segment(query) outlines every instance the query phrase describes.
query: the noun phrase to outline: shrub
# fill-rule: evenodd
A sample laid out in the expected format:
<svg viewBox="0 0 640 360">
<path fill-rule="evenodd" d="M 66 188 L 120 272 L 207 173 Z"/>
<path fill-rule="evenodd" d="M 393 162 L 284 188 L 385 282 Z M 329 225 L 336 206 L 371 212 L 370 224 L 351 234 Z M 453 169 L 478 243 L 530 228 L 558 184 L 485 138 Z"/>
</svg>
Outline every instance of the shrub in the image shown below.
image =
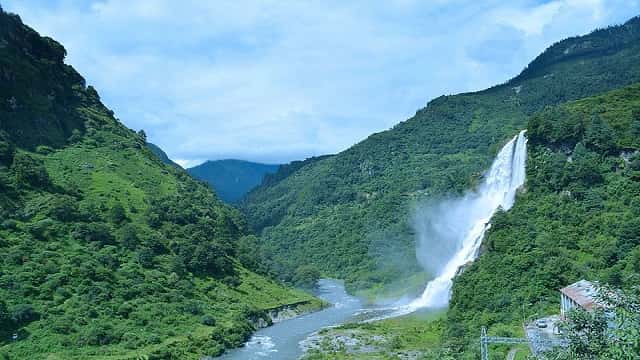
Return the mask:
<svg viewBox="0 0 640 360">
<path fill-rule="evenodd" d="M 12 330 L 13 326 L 12 320 L 8 310 L 6 304 L 3 300 L 0 299 L 0 335 L 6 334 L 7 333 Z"/>
<path fill-rule="evenodd" d="M 48 174 L 42 161 L 24 153 L 17 153 L 13 160 L 12 169 L 16 179 L 17 183 L 19 186 L 24 184 L 36 187 L 44 187 L 48 186 L 50 182 Z"/>
<path fill-rule="evenodd" d="M 51 153 L 54 152 L 54 149 L 48 146 L 44 145 L 40 145 L 36 147 L 36 152 L 43 155 L 46 155 Z"/>
<path fill-rule="evenodd" d="M 52 220 L 47 218 L 36 222 L 37 223 L 30 224 L 27 228 L 28 232 L 36 239 L 41 240 L 47 240 L 53 237 L 56 232 L 56 223 Z"/>
<path fill-rule="evenodd" d="M 84 345 L 90 345 L 94 346 L 99 345 L 106 345 L 119 342 L 119 336 L 110 324 L 105 324 L 96 322 L 87 328 L 83 330 L 80 339 L 80 343 Z"/>
<path fill-rule="evenodd" d="M 154 256 L 153 251 L 147 248 L 143 248 L 145 249 L 140 250 L 137 255 L 137 260 L 140 265 L 141 266 L 145 268 L 149 268 L 153 267 L 154 263 Z"/>
<path fill-rule="evenodd" d="M 210 315 L 206 314 L 208 315 L 204 315 L 201 319 L 201 323 L 204 325 L 209 326 L 214 326 L 216 325 L 216 321 L 215 318 Z"/>
<path fill-rule="evenodd" d="M 12 219 L 7 219 L 9 220 L 5 220 L 1 223 L 0 224 L 0 228 L 4 229 L 5 230 L 13 230 L 17 229 L 17 223 L 16 221 Z"/>
<path fill-rule="evenodd" d="M 77 219 L 79 214 L 78 210 L 77 201 L 69 196 L 60 196 L 54 198 L 49 208 L 48 215 L 54 219 L 64 222 L 68 222 Z"/>
<path fill-rule="evenodd" d="M 103 223 L 91 223 L 87 224 L 78 224 L 75 229 L 73 233 L 73 237 L 78 240 L 82 241 L 91 242 L 97 242 L 102 245 L 115 244 L 115 240 L 111 232 L 111 228 L 107 225 Z"/>
<path fill-rule="evenodd" d="M 121 228 L 117 235 L 118 241 L 123 246 L 128 249 L 134 250 L 139 244 L 139 239 L 137 233 L 136 227 L 130 224 L 127 224 Z"/>
<path fill-rule="evenodd" d="M 71 136 L 67 139 L 68 143 L 75 143 L 81 140 L 82 138 L 82 133 L 77 129 L 73 129 L 72 132 Z"/>
<path fill-rule="evenodd" d="M 114 204 L 109 211 L 109 220 L 114 223 L 116 224 L 120 224 L 125 221 L 127 220 L 127 218 L 126 213 L 124 207 L 119 203 Z"/>
<path fill-rule="evenodd" d="M 30 305 L 26 304 L 20 304 L 12 308 L 11 315 L 11 319 L 16 325 L 20 327 L 37 320 L 40 318 L 40 314 Z"/>
</svg>

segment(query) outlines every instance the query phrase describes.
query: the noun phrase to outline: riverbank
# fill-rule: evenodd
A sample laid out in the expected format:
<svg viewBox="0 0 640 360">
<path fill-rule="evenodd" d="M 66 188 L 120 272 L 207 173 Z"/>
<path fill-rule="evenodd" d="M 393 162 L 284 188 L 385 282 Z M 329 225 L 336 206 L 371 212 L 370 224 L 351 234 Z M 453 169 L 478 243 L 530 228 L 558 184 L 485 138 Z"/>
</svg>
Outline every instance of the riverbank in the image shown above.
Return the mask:
<svg viewBox="0 0 640 360">
<path fill-rule="evenodd" d="M 331 306 L 331 304 L 319 298 L 314 298 L 314 299 L 302 301 L 296 303 L 288 304 L 269 309 L 266 309 L 264 315 L 253 320 L 255 327 L 258 329 L 266 328 L 275 324 L 314 312 L 319 311 Z"/>
<path fill-rule="evenodd" d="M 440 350 L 445 314 L 444 309 L 434 312 L 418 312 L 413 314 L 391 319 L 368 323 L 351 323 L 332 328 L 324 328 L 311 335 L 301 343 L 304 354 L 302 358 L 308 360 L 343 359 L 345 360 L 391 358 L 411 360 L 416 359 L 447 359 L 448 354 Z"/>
<path fill-rule="evenodd" d="M 226 360 L 257 360 L 274 358 L 282 360 L 289 360 L 298 359 L 303 353 L 298 344 L 312 333 L 326 327 L 339 325 L 349 320 L 352 316 L 363 308 L 362 302 L 357 298 L 347 294 L 342 281 L 327 279 L 321 279 L 318 284 L 318 289 L 315 295 L 324 302 L 332 305 L 319 311 L 300 313 L 298 311 L 305 309 L 305 306 L 298 307 L 298 310 L 283 308 L 272 318 L 272 326 L 262 328 L 255 332 L 242 348 L 231 350 L 220 358 Z M 289 317 L 287 321 L 282 320 Z"/>
</svg>

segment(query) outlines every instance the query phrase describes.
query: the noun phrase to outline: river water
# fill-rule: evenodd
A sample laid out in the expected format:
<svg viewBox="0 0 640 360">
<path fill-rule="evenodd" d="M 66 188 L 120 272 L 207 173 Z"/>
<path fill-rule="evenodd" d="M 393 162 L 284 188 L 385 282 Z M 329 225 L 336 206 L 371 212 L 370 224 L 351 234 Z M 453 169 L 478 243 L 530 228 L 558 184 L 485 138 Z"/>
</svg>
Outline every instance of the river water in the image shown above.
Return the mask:
<svg viewBox="0 0 640 360">
<path fill-rule="evenodd" d="M 252 360 L 275 359 L 283 360 L 296 359 L 303 354 L 299 343 L 314 332 L 322 328 L 347 322 L 363 310 L 363 304 L 359 299 L 347 294 L 341 281 L 329 279 L 321 279 L 318 284 L 318 289 L 315 295 L 332 304 L 332 306 L 323 310 L 280 322 L 269 327 L 261 329 L 254 334 L 244 347 L 230 351 L 220 358 L 226 360 Z"/>
</svg>

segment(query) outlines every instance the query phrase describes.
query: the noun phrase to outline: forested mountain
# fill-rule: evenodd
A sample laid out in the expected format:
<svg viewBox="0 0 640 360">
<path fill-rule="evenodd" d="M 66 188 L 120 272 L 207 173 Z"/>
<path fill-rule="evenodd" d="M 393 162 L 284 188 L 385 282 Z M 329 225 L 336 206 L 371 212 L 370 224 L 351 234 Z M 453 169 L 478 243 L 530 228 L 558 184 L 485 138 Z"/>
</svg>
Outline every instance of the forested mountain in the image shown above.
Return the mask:
<svg viewBox="0 0 640 360">
<path fill-rule="evenodd" d="M 0 11 L 0 255 L 0 359 L 83 359 L 100 358 L 199 359 L 206 355 L 217 355 L 226 348 L 240 345 L 254 329 L 254 320 L 266 317 L 265 310 L 288 304 L 317 306 L 318 302 L 304 293 L 289 290 L 254 272 L 258 267 L 254 254 L 254 237 L 248 236 L 245 222 L 239 212 L 224 204 L 204 185 L 194 180 L 183 170 L 164 164 L 145 145 L 144 137 L 123 126 L 101 102 L 97 92 L 70 66 L 64 64 L 65 49 L 52 39 L 40 36 L 22 23 L 20 17 Z"/>
<path fill-rule="evenodd" d="M 506 336 L 520 335 L 522 319 L 541 314 L 556 314 L 560 311 L 558 289 L 581 279 L 586 279 L 626 290 L 633 290 L 640 282 L 640 83 L 630 87 L 555 107 L 549 107 L 530 118 L 527 125 L 529 142 L 526 188 L 519 195 L 514 207 L 509 212 L 499 212 L 492 220 L 492 226 L 485 239 L 483 254 L 456 279 L 446 322 L 445 343 L 456 353 L 466 352 L 464 359 L 476 359 L 477 339 L 481 326 L 489 326 L 490 333 Z"/>
<path fill-rule="evenodd" d="M 538 57 L 518 76 L 506 83 L 483 91 L 436 98 L 412 118 L 387 131 L 375 134 L 340 154 L 305 164 L 278 181 L 265 183 L 247 196 L 241 204 L 252 229 L 260 234 L 261 247 L 270 263 L 270 267 L 284 278 L 291 278 L 300 267 L 314 267 L 326 276 L 345 278 L 350 289 L 367 288 L 401 279 L 408 284 L 406 275 L 421 272 L 414 255 L 414 236 L 410 223 L 411 208 L 415 201 L 462 192 L 476 185 L 496 152 L 508 139 L 527 126 L 527 118 L 544 107 L 597 94 L 640 81 L 640 18 L 635 18 L 622 25 L 599 30 L 587 35 L 568 39 L 555 44 Z"/>
<path fill-rule="evenodd" d="M 261 183 L 265 175 L 274 173 L 278 170 L 279 165 L 264 164 L 246 161 L 230 159 L 222 160 L 208 161 L 200 165 L 187 169 L 187 172 L 197 179 L 207 182 L 221 199 L 228 203 L 234 203 L 239 200 L 252 189 Z"/>
</svg>

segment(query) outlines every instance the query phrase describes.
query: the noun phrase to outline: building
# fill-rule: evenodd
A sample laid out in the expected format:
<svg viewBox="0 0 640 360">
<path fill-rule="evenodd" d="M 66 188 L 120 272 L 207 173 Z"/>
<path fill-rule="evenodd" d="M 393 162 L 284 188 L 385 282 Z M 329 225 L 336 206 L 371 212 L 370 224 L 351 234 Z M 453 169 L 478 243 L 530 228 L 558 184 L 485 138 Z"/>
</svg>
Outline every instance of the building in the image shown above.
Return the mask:
<svg viewBox="0 0 640 360">
<path fill-rule="evenodd" d="M 560 290 L 561 296 L 561 314 L 562 318 L 565 318 L 566 314 L 573 309 L 580 308 L 586 311 L 590 311 L 600 306 L 598 302 L 597 295 L 598 292 L 594 284 L 586 280 L 581 280 Z"/>
</svg>

